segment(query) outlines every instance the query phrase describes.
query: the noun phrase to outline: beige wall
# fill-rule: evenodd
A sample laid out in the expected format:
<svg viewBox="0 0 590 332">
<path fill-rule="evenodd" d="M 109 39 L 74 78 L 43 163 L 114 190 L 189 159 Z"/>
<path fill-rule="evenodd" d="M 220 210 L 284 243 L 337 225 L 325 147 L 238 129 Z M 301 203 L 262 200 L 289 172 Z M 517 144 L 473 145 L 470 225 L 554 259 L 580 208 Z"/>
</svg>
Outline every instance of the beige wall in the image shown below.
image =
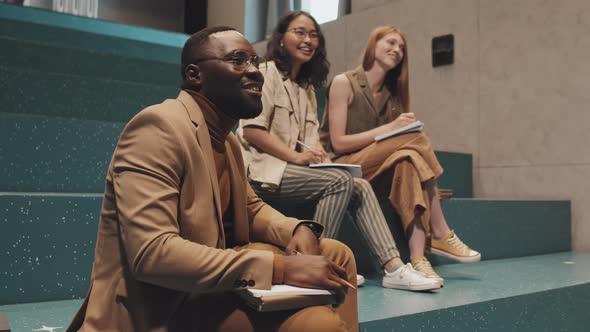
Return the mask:
<svg viewBox="0 0 590 332">
<path fill-rule="evenodd" d="M 573 248 L 579 251 L 590 251 L 590 212 L 583 207 L 590 206 L 590 105 L 590 33 L 590 2 L 585 0 L 552 1 L 532 0 L 448 0 L 442 1 L 420 0 L 354 0 L 352 4 L 353 13 L 322 26 L 326 36 L 332 76 L 356 65 L 369 33 L 377 25 L 392 24 L 400 27 L 408 39 L 411 81 L 412 109 L 425 124 L 437 150 L 473 153 L 474 159 L 474 192 L 477 197 L 489 198 L 544 199 L 571 199 L 573 203 L 572 218 Z M 436 68 L 431 67 L 431 37 L 449 33 L 455 35 L 455 65 Z"/>
<path fill-rule="evenodd" d="M 475 193 L 483 197 L 548 198 L 565 198 L 573 200 L 572 222 L 573 249 L 590 252 L 590 211 L 584 207 L 590 206 L 590 98 L 588 86 L 590 75 L 590 2 L 584 0 L 552 1 L 529 0 L 521 1 L 497 0 L 480 0 L 478 5 L 480 62 L 479 79 L 479 160 L 475 181 Z"/>
<path fill-rule="evenodd" d="M 245 0 L 214 0 L 212 1 L 208 1 L 207 6 L 207 26 L 228 25 L 242 32 L 244 31 L 245 23 Z"/>
</svg>

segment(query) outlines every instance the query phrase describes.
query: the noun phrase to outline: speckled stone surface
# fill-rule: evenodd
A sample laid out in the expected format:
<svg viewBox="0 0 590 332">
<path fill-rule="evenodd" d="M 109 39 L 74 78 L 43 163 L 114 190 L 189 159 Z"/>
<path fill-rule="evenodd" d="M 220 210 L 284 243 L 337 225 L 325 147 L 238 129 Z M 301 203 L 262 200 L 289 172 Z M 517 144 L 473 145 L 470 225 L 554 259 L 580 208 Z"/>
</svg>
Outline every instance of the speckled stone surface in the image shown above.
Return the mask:
<svg viewBox="0 0 590 332">
<path fill-rule="evenodd" d="M 463 241 L 473 248 L 481 252 L 484 260 L 535 255 L 571 250 L 571 201 L 492 200 L 472 199 L 450 199 L 442 202 L 442 208 L 449 226 L 458 234 Z M 352 221 L 347 216 L 342 225 L 339 238 L 351 248 L 355 254 L 358 271 L 368 275 L 379 273 L 380 269 L 377 262 L 370 254 L 357 231 L 352 225 Z M 409 253 L 405 236 L 399 218 L 388 202 L 381 201 L 382 208 L 401 255 L 406 262 L 409 258 Z M 430 256 L 431 262 L 436 265 L 453 263 L 447 259 L 435 256 Z"/>
<path fill-rule="evenodd" d="M 583 331 L 589 320 L 586 310 L 590 304 L 590 254 L 578 254 L 568 252 L 541 256 L 489 261 L 471 265 L 448 265 L 437 269 L 447 282 L 444 289 L 430 293 L 419 293 L 381 288 L 376 279 L 370 280 L 359 291 L 360 331 L 367 331 L 539 331 Z M 67 326 L 82 301 L 77 300 L 0 306 L 15 332 L 28 331 L 45 326 Z M 65 329 L 56 329 L 60 332 Z"/>
<path fill-rule="evenodd" d="M 0 113 L 0 139 L 3 143 L 0 147 L 0 160 L 3 166 L 0 170 L 0 192 L 87 192 L 102 193 L 104 189 L 105 176 L 112 153 L 116 145 L 118 137 L 123 127 L 121 123 L 46 117 L 41 116 Z"/>
<path fill-rule="evenodd" d="M 176 98 L 179 91 L 179 86 L 163 86 L 151 85 L 145 82 L 125 82 L 116 80 L 84 77 L 59 73 L 50 73 L 34 71 L 26 71 L 0 66 L 0 87 L 4 90 L 0 97 L 1 112 L 25 114 L 41 114 L 45 115 L 98 120 L 126 122 L 135 114 L 146 106 L 159 103 L 168 98 Z"/>
<path fill-rule="evenodd" d="M 590 322 L 587 312 L 590 301 L 590 254 L 565 252 L 547 255 L 487 261 L 478 264 L 452 265 L 440 266 L 436 270 L 445 280 L 445 287 L 439 291 L 423 293 L 386 289 L 381 287 L 378 279 L 370 280 L 359 291 L 359 312 L 361 324 L 361 331 L 564 331 L 584 331 L 580 328 Z"/>
<path fill-rule="evenodd" d="M 88 289 L 91 267 L 93 261 L 98 219 L 102 200 L 102 194 L 69 195 L 63 194 L 46 195 L 0 194 L 0 268 L 0 304 L 31 302 L 84 297 Z"/>
<path fill-rule="evenodd" d="M 443 174 L 438 179 L 438 187 L 442 189 L 448 189 L 452 190 L 454 198 L 472 198 L 473 195 L 472 154 L 439 151 L 435 151 L 435 155 L 444 169 Z"/>
<path fill-rule="evenodd" d="M 82 304 L 83 300 L 73 300 L 46 302 L 33 303 L 4 306 L 0 306 L 0 311 L 5 313 L 7 319 L 13 332 L 30 332 L 34 329 L 39 329 L 43 326 L 54 327 L 58 327 L 54 332 L 63 332 L 71 321 L 74 315 Z"/>
<path fill-rule="evenodd" d="M 44 42 L 16 40 L 0 37 L 0 48 L 4 51 L 0 52 L 0 63 L 2 67 L 24 71 L 37 71 L 45 73 L 61 73 L 67 75 L 135 82 L 153 85 L 174 86 L 179 86 L 180 77 L 179 70 L 180 54 L 182 50 L 178 49 L 178 63 L 173 64 L 120 55 L 112 55 L 99 50 L 82 49 L 77 45 L 61 46 L 49 45 Z"/>
</svg>

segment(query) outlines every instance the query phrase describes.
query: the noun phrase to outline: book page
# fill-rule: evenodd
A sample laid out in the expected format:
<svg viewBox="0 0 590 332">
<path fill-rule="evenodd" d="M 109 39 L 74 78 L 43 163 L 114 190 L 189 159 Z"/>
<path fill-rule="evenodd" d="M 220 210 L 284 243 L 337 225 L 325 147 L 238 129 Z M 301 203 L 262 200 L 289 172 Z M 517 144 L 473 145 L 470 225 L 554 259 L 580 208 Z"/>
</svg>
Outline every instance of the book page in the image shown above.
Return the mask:
<svg viewBox="0 0 590 332">
<path fill-rule="evenodd" d="M 252 289 L 248 289 L 245 291 L 255 297 L 270 297 L 274 296 L 295 295 L 329 295 L 333 294 L 330 291 L 322 289 L 317 289 L 305 288 L 288 285 L 273 285 L 270 290 Z"/>
<path fill-rule="evenodd" d="M 421 131 L 425 125 L 420 121 L 419 120 L 400 128 L 381 135 L 375 137 L 375 141 L 379 142 L 387 138 L 403 134 L 417 131 Z"/>
</svg>

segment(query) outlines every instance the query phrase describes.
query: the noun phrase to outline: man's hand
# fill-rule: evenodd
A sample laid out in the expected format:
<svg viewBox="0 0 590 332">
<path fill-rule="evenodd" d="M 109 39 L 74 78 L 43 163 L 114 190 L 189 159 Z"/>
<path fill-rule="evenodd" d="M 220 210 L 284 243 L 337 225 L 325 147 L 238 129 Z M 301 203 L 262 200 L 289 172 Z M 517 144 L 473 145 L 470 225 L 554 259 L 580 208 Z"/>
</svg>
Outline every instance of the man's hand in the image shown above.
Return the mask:
<svg viewBox="0 0 590 332">
<path fill-rule="evenodd" d="M 297 252 L 306 255 L 320 255 L 319 241 L 315 234 L 305 225 L 299 225 L 296 230 L 295 233 L 287 245 L 285 249 L 287 256 L 292 255 Z"/>
<path fill-rule="evenodd" d="M 344 268 L 335 264 L 323 256 L 315 255 L 294 255 L 294 256 L 284 256 L 284 283 L 295 286 L 309 288 L 325 289 L 333 291 L 336 295 L 339 303 L 343 303 L 348 287 L 340 279 L 348 280 L 346 272 Z"/>
</svg>

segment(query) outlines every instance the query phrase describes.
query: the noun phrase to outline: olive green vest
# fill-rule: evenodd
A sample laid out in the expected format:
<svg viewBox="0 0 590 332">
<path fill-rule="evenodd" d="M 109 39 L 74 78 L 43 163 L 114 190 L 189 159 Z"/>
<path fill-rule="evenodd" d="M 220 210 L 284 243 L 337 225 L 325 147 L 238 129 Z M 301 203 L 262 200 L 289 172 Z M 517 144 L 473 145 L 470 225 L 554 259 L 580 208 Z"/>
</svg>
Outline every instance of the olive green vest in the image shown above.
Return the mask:
<svg viewBox="0 0 590 332">
<path fill-rule="evenodd" d="M 351 85 L 353 92 L 353 97 L 348 109 L 346 128 L 346 134 L 349 135 L 367 131 L 392 121 L 400 114 L 399 110 L 393 107 L 394 104 L 388 89 L 384 88 L 380 100 L 374 102 L 369 84 L 362 66 L 360 66 L 355 69 L 344 73 Z M 320 140 L 324 148 L 333 158 L 337 157 L 332 148 L 329 135 L 329 99 L 326 103 L 326 108 L 323 114 L 322 124 L 320 128 Z M 328 89 L 327 98 L 328 98 L 330 86 Z"/>
</svg>

